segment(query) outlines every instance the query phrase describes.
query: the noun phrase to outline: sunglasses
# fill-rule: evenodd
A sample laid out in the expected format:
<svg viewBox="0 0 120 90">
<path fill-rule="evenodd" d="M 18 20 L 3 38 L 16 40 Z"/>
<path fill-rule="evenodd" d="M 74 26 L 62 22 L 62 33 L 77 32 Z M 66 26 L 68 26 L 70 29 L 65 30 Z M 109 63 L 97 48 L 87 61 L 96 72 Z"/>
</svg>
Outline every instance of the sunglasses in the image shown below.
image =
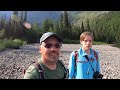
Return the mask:
<svg viewBox="0 0 120 90">
<path fill-rule="evenodd" d="M 57 43 L 53 45 L 52 43 L 46 43 L 48 44 L 44 43 L 45 44 L 41 44 L 45 46 L 43 47 L 50 48 L 54 46 L 56 48 L 61 48 L 62 44 L 61 43 Z"/>
</svg>

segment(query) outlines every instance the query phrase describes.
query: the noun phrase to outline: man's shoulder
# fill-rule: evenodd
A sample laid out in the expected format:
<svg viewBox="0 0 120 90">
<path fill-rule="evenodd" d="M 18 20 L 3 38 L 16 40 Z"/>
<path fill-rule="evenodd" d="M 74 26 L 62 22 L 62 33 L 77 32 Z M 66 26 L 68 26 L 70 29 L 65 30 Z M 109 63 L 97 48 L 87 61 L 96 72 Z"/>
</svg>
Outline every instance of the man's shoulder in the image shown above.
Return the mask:
<svg viewBox="0 0 120 90">
<path fill-rule="evenodd" d="M 27 72 L 32 72 L 36 71 L 35 66 L 32 64 L 31 64 L 26 71 Z"/>
<path fill-rule="evenodd" d="M 38 76 L 39 78 L 38 73 L 34 65 L 30 65 L 26 71 L 25 76 L 24 74 L 24 79 L 36 79 Z"/>
</svg>

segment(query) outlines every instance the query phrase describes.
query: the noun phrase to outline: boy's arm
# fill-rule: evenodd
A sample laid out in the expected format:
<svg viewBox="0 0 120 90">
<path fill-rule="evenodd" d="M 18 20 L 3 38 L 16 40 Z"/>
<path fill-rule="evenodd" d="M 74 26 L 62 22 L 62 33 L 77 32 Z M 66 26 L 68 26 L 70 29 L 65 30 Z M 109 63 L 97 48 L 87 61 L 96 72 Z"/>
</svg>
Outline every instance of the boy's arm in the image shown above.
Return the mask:
<svg viewBox="0 0 120 90">
<path fill-rule="evenodd" d="M 101 72 L 100 71 L 100 60 L 98 52 L 97 53 L 98 57 L 97 64 L 97 71 Z"/>
</svg>

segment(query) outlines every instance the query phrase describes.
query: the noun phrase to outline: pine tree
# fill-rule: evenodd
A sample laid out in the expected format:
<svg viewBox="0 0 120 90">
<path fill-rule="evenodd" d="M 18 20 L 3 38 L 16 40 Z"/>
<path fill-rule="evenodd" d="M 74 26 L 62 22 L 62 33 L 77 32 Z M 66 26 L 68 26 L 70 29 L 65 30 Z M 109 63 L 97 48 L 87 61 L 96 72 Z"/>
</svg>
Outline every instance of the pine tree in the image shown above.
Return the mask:
<svg viewBox="0 0 120 90">
<path fill-rule="evenodd" d="M 69 24 L 67 11 L 64 11 L 63 16 L 63 31 L 64 29 L 63 37 L 65 38 L 70 37 L 66 35 L 69 35 L 69 30 L 68 32 L 69 26 Z"/>
<path fill-rule="evenodd" d="M 50 27 L 53 31 L 53 23 L 51 19 L 45 19 L 42 24 L 42 27 L 43 33 L 48 32 L 50 29 Z"/>
<path fill-rule="evenodd" d="M 60 34 L 61 37 L 61 31 L 58 23 L 57 21 L 54 25 L 54 31 L 59 34 Z"/>
<path fill-rule="evenodd" d="M 63 34 L 62 34 L 64 30 L 63 29 L 63 14 L 61 12 L 60 19 L 59 25 L 60 29 L 60 34 L 63 38 Z"/>
<path fill-rule="evenodd" d="M 84 32 L 84 27 L 83 20 L 81 26 L 81 31 Z"/>
<path fill-rule="evenodd" d="M 87 19 L 87 31 L 90 31 L 89 19 Z"/>
</svg>

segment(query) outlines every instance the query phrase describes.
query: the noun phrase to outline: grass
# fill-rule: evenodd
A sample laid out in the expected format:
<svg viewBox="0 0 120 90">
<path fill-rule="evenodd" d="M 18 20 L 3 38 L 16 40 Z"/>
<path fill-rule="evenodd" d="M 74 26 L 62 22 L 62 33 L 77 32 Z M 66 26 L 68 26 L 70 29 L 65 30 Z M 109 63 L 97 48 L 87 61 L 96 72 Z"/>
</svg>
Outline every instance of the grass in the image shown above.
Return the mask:
<svg viewBox="0 0 120 90">
<path fill-rule="evenodd" d="M 67 44 L 80 44 L 80 41 L 78 40 L 74 40 L 64 39 L 64 43 Z M 95 41 L 94 40 L 93 45 L 98 45 L 109 44 L 105 42 Z"/>
<path fill-rule="evenodd" d="M 95 41 L 94 40 L 93 45 L 100 45 L 107 44 L 109 43 L 105 42 Z"/>
<path fill-rule="evenodd" d="M 81 42 L 78 40 L 74 40 L 64 39 L 64 44 L 79 44 Z"/>
</svg>

